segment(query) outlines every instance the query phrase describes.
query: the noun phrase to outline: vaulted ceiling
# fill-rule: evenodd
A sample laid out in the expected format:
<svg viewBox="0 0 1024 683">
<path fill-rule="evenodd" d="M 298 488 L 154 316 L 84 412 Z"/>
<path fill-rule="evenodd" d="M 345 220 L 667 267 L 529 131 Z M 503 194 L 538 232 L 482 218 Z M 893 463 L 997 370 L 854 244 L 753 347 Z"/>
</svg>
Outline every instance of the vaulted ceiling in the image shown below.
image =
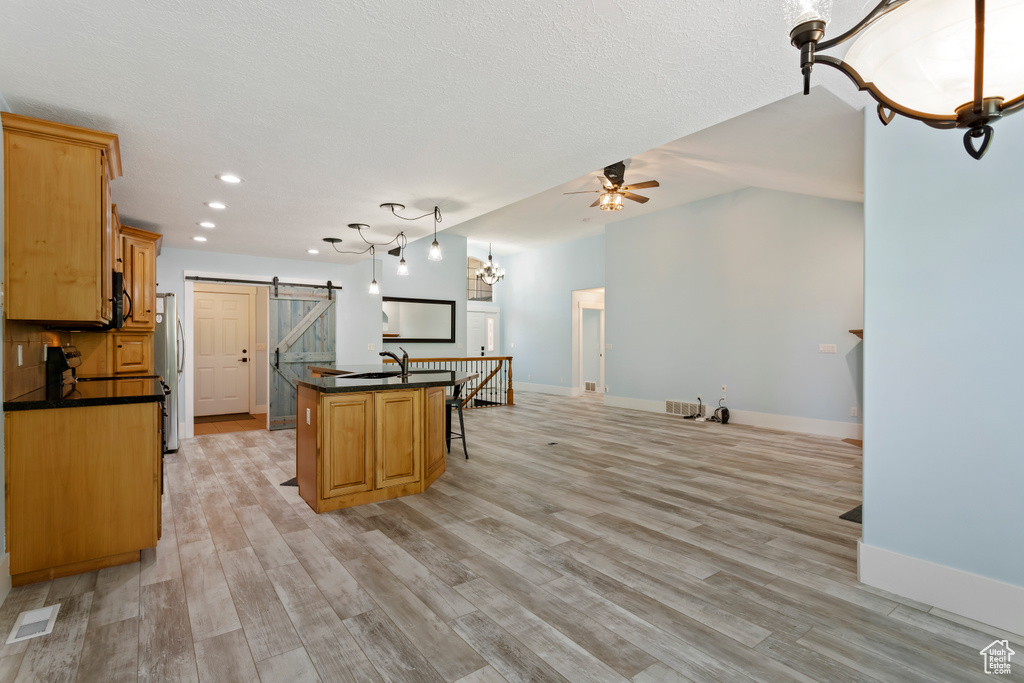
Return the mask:
<svg viewBox="0 0 1024 683">
<path fill-rule="evenodd" d="M 8 0 L 0 11 L 0 92 L 14 112 L 119 133 L 125 174 L 113 187 L 123 221 L 164 233 L 165 245 L 193 248 L 195 234 L 209 238 L 202 248 L 236 253 L 314 259 L 305 253 L 327 235 L 353 239 L 346 223 L 370 223 L 373 236 L 389 238 L 402 229 L 415 239 L 431 231 L 431 221 L 399 222 L 377 206 L 384 201 L 403 202 L 415 214 L 440 204 L 446 229 L 793 94 L 801 83 L 778 0 L 654 1 L 627 5 L 604 0 L 508 3 L 500 0 L 250 1 L 132 0 Z M 851 2 L 835 8 L 834 25 L 850 26 L 863 14 L 864 2 Z M 214 177 L 229 171 L 245 181 L 230 187 Z M 229 208 L 218 213 L 203 203 L 220 200 Z M 218 224 L 212 231 L 197 226 L 206 219 Z"/>
</svg>

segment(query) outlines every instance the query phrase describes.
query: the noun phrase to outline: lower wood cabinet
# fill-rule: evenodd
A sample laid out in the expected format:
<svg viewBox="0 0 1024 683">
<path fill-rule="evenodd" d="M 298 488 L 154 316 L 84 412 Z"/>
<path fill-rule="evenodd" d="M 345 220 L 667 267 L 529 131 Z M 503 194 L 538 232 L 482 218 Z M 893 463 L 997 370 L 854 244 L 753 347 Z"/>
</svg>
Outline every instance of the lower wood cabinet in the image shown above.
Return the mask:
<svg viewBox="0 0 1024 683">
<path fill-rule="evenodd" d="M 320 512 L 389 499 L 421 492 L 444 472 L 445 458 L 444 388 L 402 389 L 375 392 L 323 393 L 300 384 L 297 401 L 296 468 L 300 495 L 315 511 Z"/>
<path fill-rule="evenodd" d="M 132 404 L 15 411 L 5 412 L 7 546 L 13 585 L 20 585 L 139 560 L 140 549 L 156 546 L 159 534 L 160 515 L 160 403 L 136 403 Z"/>
</svg>

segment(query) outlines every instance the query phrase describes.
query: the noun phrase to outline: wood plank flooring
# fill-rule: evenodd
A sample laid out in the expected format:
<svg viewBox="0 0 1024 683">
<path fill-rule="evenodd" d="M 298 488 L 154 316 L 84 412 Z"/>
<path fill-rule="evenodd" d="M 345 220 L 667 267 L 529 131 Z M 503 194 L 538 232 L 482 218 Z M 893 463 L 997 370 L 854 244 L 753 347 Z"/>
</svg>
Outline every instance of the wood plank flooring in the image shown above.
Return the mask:
<svg viewBox="0 0 1024 683">
<path fill-rule="evenodd" d="M 717 424 L 694 424 L 675 417 L 605 407 L 592 397 L 569 398 L 519 393 L 517 406 L 466 411 L 469 461 L 456 452 L 442 478 L 421 495 L 316 516 L 284 480 L 294 476 L 294 432 L 245 431 L 199 436 L 168 457 L 163 538 L 139 563 L 13 589 L 0 609 L 0 633 L 8 633 L 19 611 L 61 602 L 60 618 L 52 635 L 0 648 L 0 681 L 383 681 L 488 683 L 498 681 L 985 681 L 979 650 L 996 638 L 1008 637 L 1019 653 L 1024 640 L 860 584 L 856 580 L 856 543 L 862 527 L 837 518 L 860 501 L 861 450 L 839 440 Z M 1024 659 L 1007 680 L 1024 681 Z"/>
</svg>

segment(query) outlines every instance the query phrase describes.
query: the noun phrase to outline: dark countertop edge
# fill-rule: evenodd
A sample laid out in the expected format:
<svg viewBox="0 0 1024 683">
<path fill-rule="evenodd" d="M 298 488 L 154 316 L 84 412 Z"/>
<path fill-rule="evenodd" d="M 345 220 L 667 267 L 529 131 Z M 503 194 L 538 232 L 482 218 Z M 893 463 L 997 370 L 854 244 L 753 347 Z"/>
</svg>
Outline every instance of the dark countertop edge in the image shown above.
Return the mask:
<svg viewBox="0 0 1024 683">
<path fill-rule="evenodd" d="M 345 380 L 344 375 L 340 375 L 323 378 L 319 380 L 299 380 L 296 384 L 323 393 L 368 392 L 418 388 L 428 388 L 442 386 L 453 386 L 463 384 L 479 377 L 479 374 L 466 374 L 458 376 L 455 380 L 447 379 L 413 379 L 414 375 L 410 376 L 408 382 L 400 383 L 388 383 L 382 380 L 362 379 L 352 379 L 352 384 L 326 386 L 320 382 L 324 380 L 332 381 Z M 439 373 L 449 373 L 452 371 L 439 371 Z M 392 380 L 396 378 L 385 378 Z"/>
<path fill-rule="evenodd" d="M 68 398 L 48 400 L 19 401 L 15 400 L 3 403 L 4 412 L 14 412 L 26 410 L 69 408 L 93 406 L 114 405 L 155 402 L 162 402 L 165 398 L 162 393 L 141 396 L 106 397 L 86 398 Z"/>
</svg>

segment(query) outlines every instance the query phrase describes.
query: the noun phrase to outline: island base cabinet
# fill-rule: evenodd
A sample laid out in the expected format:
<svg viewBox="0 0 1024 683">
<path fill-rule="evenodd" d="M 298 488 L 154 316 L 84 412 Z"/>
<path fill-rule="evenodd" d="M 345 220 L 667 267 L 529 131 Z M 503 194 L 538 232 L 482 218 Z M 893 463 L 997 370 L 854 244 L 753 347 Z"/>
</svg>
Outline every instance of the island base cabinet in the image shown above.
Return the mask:
<svg viewBox="0 0 1024 683">
<path fill-rule="evenodd" d="M 318 513 L 420 493 L 444 471 L 444 388 L 405 389 L 371 392 L 322 393 L 300 384 L 297 397 L 296 475 L 300 496 Z"/>
<path fill-rule="evenodd" d="M 5 413 L 7 545 L 13 586 L 36 582 L 138 560 L 140 549 L 156 546 L 159 534 L 160 476 L 160 403 L 112 405 L 18 411 Z"/>
</svg>

